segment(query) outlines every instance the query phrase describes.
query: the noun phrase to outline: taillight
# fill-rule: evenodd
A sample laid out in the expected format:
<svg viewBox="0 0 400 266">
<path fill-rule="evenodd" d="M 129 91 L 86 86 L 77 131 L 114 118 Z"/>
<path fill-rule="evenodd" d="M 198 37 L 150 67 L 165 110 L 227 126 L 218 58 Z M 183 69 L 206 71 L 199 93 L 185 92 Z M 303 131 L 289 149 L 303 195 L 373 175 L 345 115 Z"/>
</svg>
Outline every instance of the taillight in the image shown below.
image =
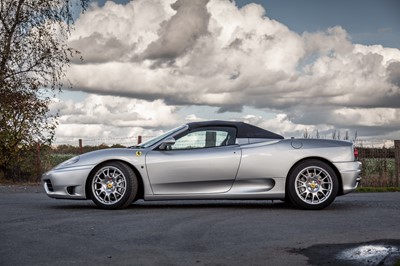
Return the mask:
<svg viewBox="0 0 400 266">
<path fill-rule="evenodd" d="M 356 161 L 358 159 L 359 153 L 358 149 L 354 147 L 354 157 Z"/>
</svg>

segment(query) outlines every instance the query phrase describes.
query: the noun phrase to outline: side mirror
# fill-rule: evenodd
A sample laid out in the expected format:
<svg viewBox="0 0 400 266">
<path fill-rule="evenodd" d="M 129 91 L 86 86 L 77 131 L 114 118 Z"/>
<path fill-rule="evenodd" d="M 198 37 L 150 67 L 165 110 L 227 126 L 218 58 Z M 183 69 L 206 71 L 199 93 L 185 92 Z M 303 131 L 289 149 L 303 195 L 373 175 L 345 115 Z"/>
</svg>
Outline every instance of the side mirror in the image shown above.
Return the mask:
<svg viewBox="0 0 400 266">
<path fill-rule="evenodd" d="M 175 138 L 171 137 L 169 137 L 167 138 L 162 141 L 160 146 L 159 147 L 160 150 L 165 150 L 167 147 L 168 146 L 175 144 L 176 141 Z"/>
</svg>

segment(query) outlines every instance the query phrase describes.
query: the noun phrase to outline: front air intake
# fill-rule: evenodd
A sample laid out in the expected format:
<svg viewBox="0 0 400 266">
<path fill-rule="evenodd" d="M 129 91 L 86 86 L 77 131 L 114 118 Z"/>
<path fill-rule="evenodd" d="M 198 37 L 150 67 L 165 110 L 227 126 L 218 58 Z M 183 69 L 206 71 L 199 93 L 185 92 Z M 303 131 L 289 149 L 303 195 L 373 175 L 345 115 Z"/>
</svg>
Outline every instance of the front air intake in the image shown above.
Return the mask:
<svg viewBox="0 0 400 266">
<path fill-rule="evenodd" d="M 43 181 L 45 182 L 45 183 L 47 187 L 48 191 L 53 192 L 54 192 L 54 191 L 51 181 L 48 179 Z"/>
<path fill-rule="evenodd" d="M 68 187 L 67 188 L 67 193 L 71 195 L 75 194 L 74 193 L 74 187 L 70 186 Z"/>
</svg>

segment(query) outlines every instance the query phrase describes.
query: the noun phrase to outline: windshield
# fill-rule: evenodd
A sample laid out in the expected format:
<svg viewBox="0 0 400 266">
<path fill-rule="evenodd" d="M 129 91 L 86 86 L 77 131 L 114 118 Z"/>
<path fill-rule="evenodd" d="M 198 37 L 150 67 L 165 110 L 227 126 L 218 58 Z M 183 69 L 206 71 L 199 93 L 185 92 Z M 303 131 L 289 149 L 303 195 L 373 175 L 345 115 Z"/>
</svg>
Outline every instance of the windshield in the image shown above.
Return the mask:
<svg viewBox="0 0 400 266">
<path fill-rule="evenodd" d="M 178 127 L 171 130 L 157 137 L 151 139 L 143 143 L 133 147 L 134 148 L 147 148 L 155 144 L 161 140 L 165 138 L 170 135 L 175 134 L 173 133 L 177 132 L 186 127 L 186 125 L 185 125 Z"/>
</svg>

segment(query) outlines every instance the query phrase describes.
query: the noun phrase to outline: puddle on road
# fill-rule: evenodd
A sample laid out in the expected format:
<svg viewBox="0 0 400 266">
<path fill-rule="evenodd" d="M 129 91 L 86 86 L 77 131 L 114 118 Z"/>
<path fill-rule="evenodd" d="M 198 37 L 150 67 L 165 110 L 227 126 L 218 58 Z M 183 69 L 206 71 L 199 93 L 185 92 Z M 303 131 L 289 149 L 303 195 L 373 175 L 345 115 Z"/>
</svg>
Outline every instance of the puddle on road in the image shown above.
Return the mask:
<svg viewBox="0 0 400 266">
<path fill-rule="evenodd" d="M 299 249 L 292 251 L 307 256 L 311 265 L 387 265 L 400 265 L 400 240 L 378 240 L 364 243 L 344 244 L 331 244 L 315 245 L 305 249 Z"/>
<path fill-rule="evenodd" d="M 337 259 L 347 261 L 352 261 L 366 265 L 378 265 L 382 262 L 384 263 L 390 256 L 395 255 L 399 252 L 399 248 L 389 245 L 385 246 L 381 245 L 363 245 L 358 247 L 347 249 L 339 253 L 336 257 Z M 400 255 L 399 258 L 400 260 Z"/>
</svg>

